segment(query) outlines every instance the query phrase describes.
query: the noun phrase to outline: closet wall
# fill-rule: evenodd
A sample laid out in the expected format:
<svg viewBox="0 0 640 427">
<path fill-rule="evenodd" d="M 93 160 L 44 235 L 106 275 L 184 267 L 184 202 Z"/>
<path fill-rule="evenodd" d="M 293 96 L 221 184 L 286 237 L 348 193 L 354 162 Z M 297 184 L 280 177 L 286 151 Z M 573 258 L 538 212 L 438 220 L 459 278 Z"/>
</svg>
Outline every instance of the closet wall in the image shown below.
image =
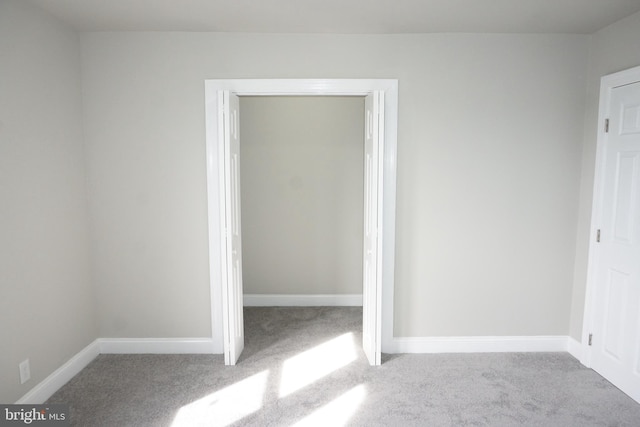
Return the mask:
<svg viewBox="0 0 640 427">
<path fill-rule="evenodd" d="M 244 294 L 362 294 L 363 147 L 364 97 L 241 97 L 241 174 Z"/>
</svg>

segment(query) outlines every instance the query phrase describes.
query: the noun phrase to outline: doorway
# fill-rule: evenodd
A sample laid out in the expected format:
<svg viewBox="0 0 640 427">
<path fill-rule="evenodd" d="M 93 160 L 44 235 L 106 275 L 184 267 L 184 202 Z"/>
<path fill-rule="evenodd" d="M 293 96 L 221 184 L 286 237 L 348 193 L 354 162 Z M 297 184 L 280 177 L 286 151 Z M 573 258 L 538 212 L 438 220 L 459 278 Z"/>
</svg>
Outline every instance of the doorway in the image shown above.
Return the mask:
<svg viewBox="0 0 640 427">
<path fill-rule="evenodd" d="M 364 251 L 370 254 L 376 265 L 368 279 L 378 287 L 363 286 L 364 300 L 363 336 L 369 337 L 371 346 L 364 345 L 371 364 L 380 364 L 380 350 L 390 345 L 393 337 L 393 275 L 395 236 L 395 196 L 397 113 L 397 80 L 206 80 L 207 166 L 212 317 L 212 332 L 216 349 L 225 351 L 225 363 L 234 364 L 242 348 L 242 299 L 234 285 L 242 281 L 238 261 L 241 250 L 239 235 L 232 234 L 239 229 L 234 222 L 239 213 L 234 207 L 238 197 L 233 194 L 239 180 L 233 177 L 239 151 L 237 137 L 239 115 L 238 96 L 256 95 L 260 96 L 285 95 L 365 96 L 370 107 L 367 113 L 367 127 L 373 154 L 379 146 L 379 153 L 371 156 L 365 164 L 374 165 L 369 171 L 370 182 L 378 183 L 370 195 L 370 211 L 376 214 L 368 238 L 374 244 Z M 385 143 L 378 146 L 378 138 Z"/>
</svg>

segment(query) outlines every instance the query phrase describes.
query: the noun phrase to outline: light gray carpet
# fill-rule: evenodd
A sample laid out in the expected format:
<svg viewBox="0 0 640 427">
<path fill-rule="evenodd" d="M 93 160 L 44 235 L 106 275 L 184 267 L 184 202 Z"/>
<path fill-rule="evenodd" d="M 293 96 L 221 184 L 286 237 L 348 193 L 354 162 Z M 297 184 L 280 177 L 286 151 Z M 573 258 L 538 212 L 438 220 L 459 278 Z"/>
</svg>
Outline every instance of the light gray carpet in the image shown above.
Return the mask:
<svg viewBox="0 0 640 427">
<path fill-rule="evenodd" d="M 493 426 L 640 426 L 640 406 L 593 371 L 585 368 L 569 355 L 562 353 L 527 353 L 410 355 L 385 355 L 381 367 L 369 367 L 359 345 L 361 338 L 361 308 L 245 308 L 246 348 L 237 367 L 224 367 L 222 356 L 194 355 L 101 355 L 49 399 L 48 403 L 67 403 L 71 405 L 72 424 L 82 426 L 156 426 L 229 425 L 290 426 L 299 422 L 303 425 L 412 426 L 488 425 Z"/>
</svg>

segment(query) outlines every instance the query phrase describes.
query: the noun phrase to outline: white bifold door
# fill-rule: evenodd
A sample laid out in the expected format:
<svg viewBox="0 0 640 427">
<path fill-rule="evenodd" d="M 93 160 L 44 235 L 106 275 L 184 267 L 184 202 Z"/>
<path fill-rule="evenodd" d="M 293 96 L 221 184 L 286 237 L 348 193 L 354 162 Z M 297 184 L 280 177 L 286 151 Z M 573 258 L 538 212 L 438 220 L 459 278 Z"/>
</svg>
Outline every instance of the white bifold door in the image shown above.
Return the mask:
<svg viewBox="0 0 640 427">
<path fill-rule="evenodd" d="M 611 94 L 604 154 L 604 166 L 599 241 L 596 245 L 597 262 L 595 268 L 594 328 L 592 332 L 592 368 L 640 403 L 640 82 L 632 84 L 613 88 Z"/>
<path fill-rule="evenodd" d="M 224 207 L 221 217 L 222 243 L 221 253 L 223 258 L 221 263 L 222 279 L 224 345 L 225 365 L 235 365 L 244 347 L 243 302 L 241 228 L 240 167 L 239 110 L 239 97 L 228 91 L 219 91 L 218 95 L 219 109 L 219 139 L 223 142 L 220 146 L 220 173 L 221 192 L 224 202 Z"/>
<path fill-rule="evenodd" d="M 384 92 L 376 91 L 366 96 L 365 101 L 364 184 L 364 234 L 363 257 L 363 347 L 370 365 L 381 365 L 381 279 L 382 240 L 381 229 L 382 217 L 384 128 Z"/>
</svg>

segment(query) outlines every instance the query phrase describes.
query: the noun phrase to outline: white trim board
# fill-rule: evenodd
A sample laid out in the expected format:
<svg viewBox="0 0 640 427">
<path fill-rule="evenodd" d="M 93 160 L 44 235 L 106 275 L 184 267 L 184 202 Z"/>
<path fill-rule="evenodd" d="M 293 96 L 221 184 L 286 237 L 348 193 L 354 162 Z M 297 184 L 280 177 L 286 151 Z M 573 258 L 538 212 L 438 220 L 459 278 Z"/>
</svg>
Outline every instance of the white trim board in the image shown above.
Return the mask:
<svg viewBox="0 0 640 427">
<path fill-rule="evenodd" d="M 392 347 L 388 353 L 477 353 L 500 352 L 567 352 L 569 348 L 569 337 L 565 336 L 473 336 L 471 337 L 414 337 L 394 338 Z"/>
<path fill-rule="evenodd" d="M 304 295 L 280 294 L 246 294 L 243 296 L 244 306 L 262 307 L 293 306 L 362 306 L 362 294 L 326 294 Z"/>
<path fill-rule="evenodd" d="M 58 390 L 76 375 L 100 354 L 100 349 L 99 340 L 96 340 L 90 344 L 79 352 L 68 361 L 39 383 L 17 401 L 16 404 L 42 404 Z"/>
<path fill-rule="evenodd" d="M 152 338 L 135 339 L 127 338 L 101 338 L 95 340 L 19 399 L 15 404 L 40 404 L 44 402 L 84 368 L 100 354 L 221 354 L 221 350 L 215 349 L 213 340 L 209 338 L 180 338 L 174 339 Z M 566 336 L 534 336 L 529 337 L 427 337 L 395 338 L 387 353 L 468 353 L 501 352 L 567 352 L 579 359 L 580 344 L 573 338 Z"/>
<path fill-rule="evenodd" d="M 582 344 L 578 341 L 572 337 L 568 337 L 568 352 L 575 358 L 580 361 L 582 356 Z"/>
<path fill-rule="evenodd" d="M 18 400 L 16 404 L 42 404 L 59 389 L 83 369 L 100 354 L 220 354 L 222 351 L 216 351 L 212 338 L 178 338 L 174 339 L 156 338 L 138 338 L 134 339 L 126 338 L 115 339 L 111 338 L 99 338 L 79 352 L 45 379 L 39 383 Z"/>
</svg>

